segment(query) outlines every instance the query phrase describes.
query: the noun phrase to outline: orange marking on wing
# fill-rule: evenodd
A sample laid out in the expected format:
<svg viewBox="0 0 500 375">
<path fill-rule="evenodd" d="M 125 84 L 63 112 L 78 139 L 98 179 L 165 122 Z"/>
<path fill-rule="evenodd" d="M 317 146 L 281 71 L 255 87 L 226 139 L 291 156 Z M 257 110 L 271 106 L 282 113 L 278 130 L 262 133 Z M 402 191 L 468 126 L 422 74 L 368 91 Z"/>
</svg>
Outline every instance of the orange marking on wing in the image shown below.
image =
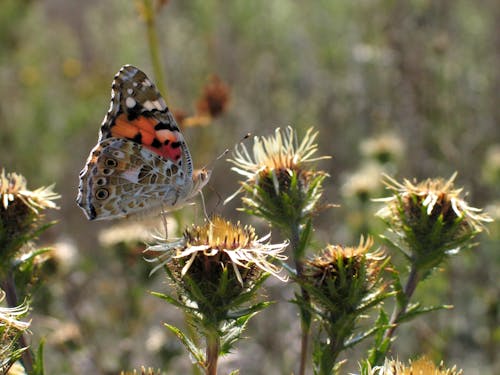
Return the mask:
<svg viewBox="0 0 500 375">
<path fill-rule="evenodd" d="M 173 148 L 171 144 L 179 141 L 179 136 L 174 132 L 167 129 L 162 129 L 157 131 L 153 128 L 159 123 L 155 118 L 140 117 L 130 122 L 125 114 L 122 114 L 116 118 L 114 126 L 111 129 L 112 136 L 133 139 L 139 132 L 141 135 L 141 144 L 145 147 L 165 158 L 176 161 L 181 157 L 182 152 L 181 148 Z M 152 146 L 155 137 L 161 144 L 161 146 L 157 147 Z M 166 145 L 163 143 L 167 140 L 171 141 Z"/>
<path fill-rule="evenodd" d="M 126 115 L 121 115 L 116 118 L 114 126 L 111 129 L 111 133 L 113 137 L 134 138 L 137 134 L 139 130 L 134 124 L 126 119 Z"/>
<path fill-rule="evenodd" d="M 116 118 L 115 124 L 111 129 L 112 136 L 118 137 L 133 138 L 139 133 L 141 134 L 143 144 L 151 145 L 156 134 L 154 127 L 158 124 L 157 120 L 153 118 L 140 117 L 134 120 L 130 121 L 128 120 L 126 115 L 122 114 Z"/>
</svg>

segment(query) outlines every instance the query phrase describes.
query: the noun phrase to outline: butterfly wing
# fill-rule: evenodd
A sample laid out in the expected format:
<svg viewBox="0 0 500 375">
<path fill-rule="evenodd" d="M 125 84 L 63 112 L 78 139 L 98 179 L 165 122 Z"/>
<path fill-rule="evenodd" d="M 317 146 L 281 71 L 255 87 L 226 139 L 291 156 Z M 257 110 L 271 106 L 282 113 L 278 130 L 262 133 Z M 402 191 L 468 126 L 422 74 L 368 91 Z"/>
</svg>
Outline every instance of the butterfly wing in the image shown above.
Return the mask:
<svg viewBox="0 0 500 375">
<path fill-rule="evenodd" d="M 183 137 L 175 121 L 164 100 L 154 85 L 141 70 L 126 64 L 116 75 L 112 85 L 111 104 L 101 126 L 98 143 L 91 152 L 84 168 L 80 174 L 79 192 L 77 202 L 89 219 L 110 219 L 124 217 L 147 210 L 161 208 L 173 209 L 184 202 L 186 198 L 192 195 L 193 179 L 193 169 L 191 156 Z"/>
</svg>

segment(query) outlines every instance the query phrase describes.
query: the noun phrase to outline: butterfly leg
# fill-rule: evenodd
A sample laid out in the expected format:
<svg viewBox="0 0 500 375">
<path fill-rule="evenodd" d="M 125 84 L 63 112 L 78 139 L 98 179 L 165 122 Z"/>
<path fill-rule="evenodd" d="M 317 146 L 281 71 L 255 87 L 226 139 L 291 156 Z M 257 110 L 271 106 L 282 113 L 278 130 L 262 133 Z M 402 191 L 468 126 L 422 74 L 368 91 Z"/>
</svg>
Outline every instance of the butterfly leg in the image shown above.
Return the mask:
<svg viewBox="0 0 500 375">
<path fill-rule="evenodd" d="M 161 213 L 160 211 L 160 216 L 164 227 L 165 233 L 165 239 L 168 239 L 168 227 L 167 216 L 167 212 L 165 208 L 166 207 L 163 207 Z"/>
</svg>

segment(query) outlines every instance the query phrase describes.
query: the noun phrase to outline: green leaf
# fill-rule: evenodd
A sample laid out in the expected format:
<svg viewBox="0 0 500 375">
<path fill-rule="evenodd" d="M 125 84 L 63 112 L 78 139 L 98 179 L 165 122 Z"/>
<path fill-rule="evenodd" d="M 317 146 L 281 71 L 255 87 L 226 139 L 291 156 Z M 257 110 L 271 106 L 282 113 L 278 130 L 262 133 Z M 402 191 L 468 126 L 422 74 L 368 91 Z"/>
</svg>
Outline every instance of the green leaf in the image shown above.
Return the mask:
<svg viewBox="0 0 500 375">
<path fill-rule="evenodd" d="M 43 338 L 40 342 L 37 350 L 35 359 L 33 365 L 33 371 L 32 375 L 44 375 L 44 361 L 43 357 L 45 340 L 44 342 Z"/>
<path fill-rule="evenodd" d="M 252 316 L 256 314 L 258 312 L 266 308 L 273 303 L 271 302 L 262 302 L 255 304 L 252 306 L 239 310 L 230 312 L 226 315 L 227 319 L 238 319 L 242 318 L 246 316 Z"/>
<path fill-rule="evenodd" d="M 420 304 L 416 303 L 411 306 L 411 308 L 409 307 L 405 313 L 400 316 L 397 323 L 399 324 L 413 319 L 420 315 L 428 313 L 439 310 L 446 309 L 448 310 L 453 308 L 455 306 L 449 305 L 444 305 L 432 306 L 423 308 L 419 308 Z"/>
<path fill-rule="evenodd" d="M 149 293 L 154 296 L 164 300 L 173 305 L 187 312 L 191 312 L 193 313 L 198 311 L 197 309 L 186 305 L 177 299 L 173 297 L 172 296 L 157 292 L 153 291 Z"/>
<path fill-rule="evenodd" d="M 164 326 L 169 329 L 173 333 L 174 333 L 186 348 L 193 356 L 199 365 L 202 366 L 205 362 L 205 357 L 202 349 L 198 348 L 193 341 L 178 328 L 174 326 L 164 322 Z"/>
<path fill-rule="evenodd" d="M 383 308 L 379 308 L 379 315 L 375 323 L 376 330 L 374 343 L 373 347 L 368 350 L 368 355 L 367 362 L 372 366 L 378 365 L 382 363 L 390 346 L 391 340 L 390 338 L 385 338 L 385 333 L 391 326 L 389 323 L 389 318 L 387 314 Z"/>
</svg>

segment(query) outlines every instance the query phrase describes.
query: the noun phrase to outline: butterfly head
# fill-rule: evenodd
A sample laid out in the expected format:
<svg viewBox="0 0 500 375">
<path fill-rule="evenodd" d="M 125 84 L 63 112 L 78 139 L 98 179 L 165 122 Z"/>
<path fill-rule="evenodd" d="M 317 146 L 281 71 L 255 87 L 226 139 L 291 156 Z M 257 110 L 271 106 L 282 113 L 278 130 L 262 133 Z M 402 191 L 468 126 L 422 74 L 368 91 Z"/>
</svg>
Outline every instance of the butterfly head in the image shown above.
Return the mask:
<svg viewBox="0 0 500 375">
<path fill-rule="evenodd" d="M 201 191 L 201 190 L 208 182 L 210 178 L 212 172 L 213 171 L 206 168 L 200 168 L 202 169 L 195 170 L 193 173 L 193 187 L 192 189 L 193 195 Z"/>
</svg>

